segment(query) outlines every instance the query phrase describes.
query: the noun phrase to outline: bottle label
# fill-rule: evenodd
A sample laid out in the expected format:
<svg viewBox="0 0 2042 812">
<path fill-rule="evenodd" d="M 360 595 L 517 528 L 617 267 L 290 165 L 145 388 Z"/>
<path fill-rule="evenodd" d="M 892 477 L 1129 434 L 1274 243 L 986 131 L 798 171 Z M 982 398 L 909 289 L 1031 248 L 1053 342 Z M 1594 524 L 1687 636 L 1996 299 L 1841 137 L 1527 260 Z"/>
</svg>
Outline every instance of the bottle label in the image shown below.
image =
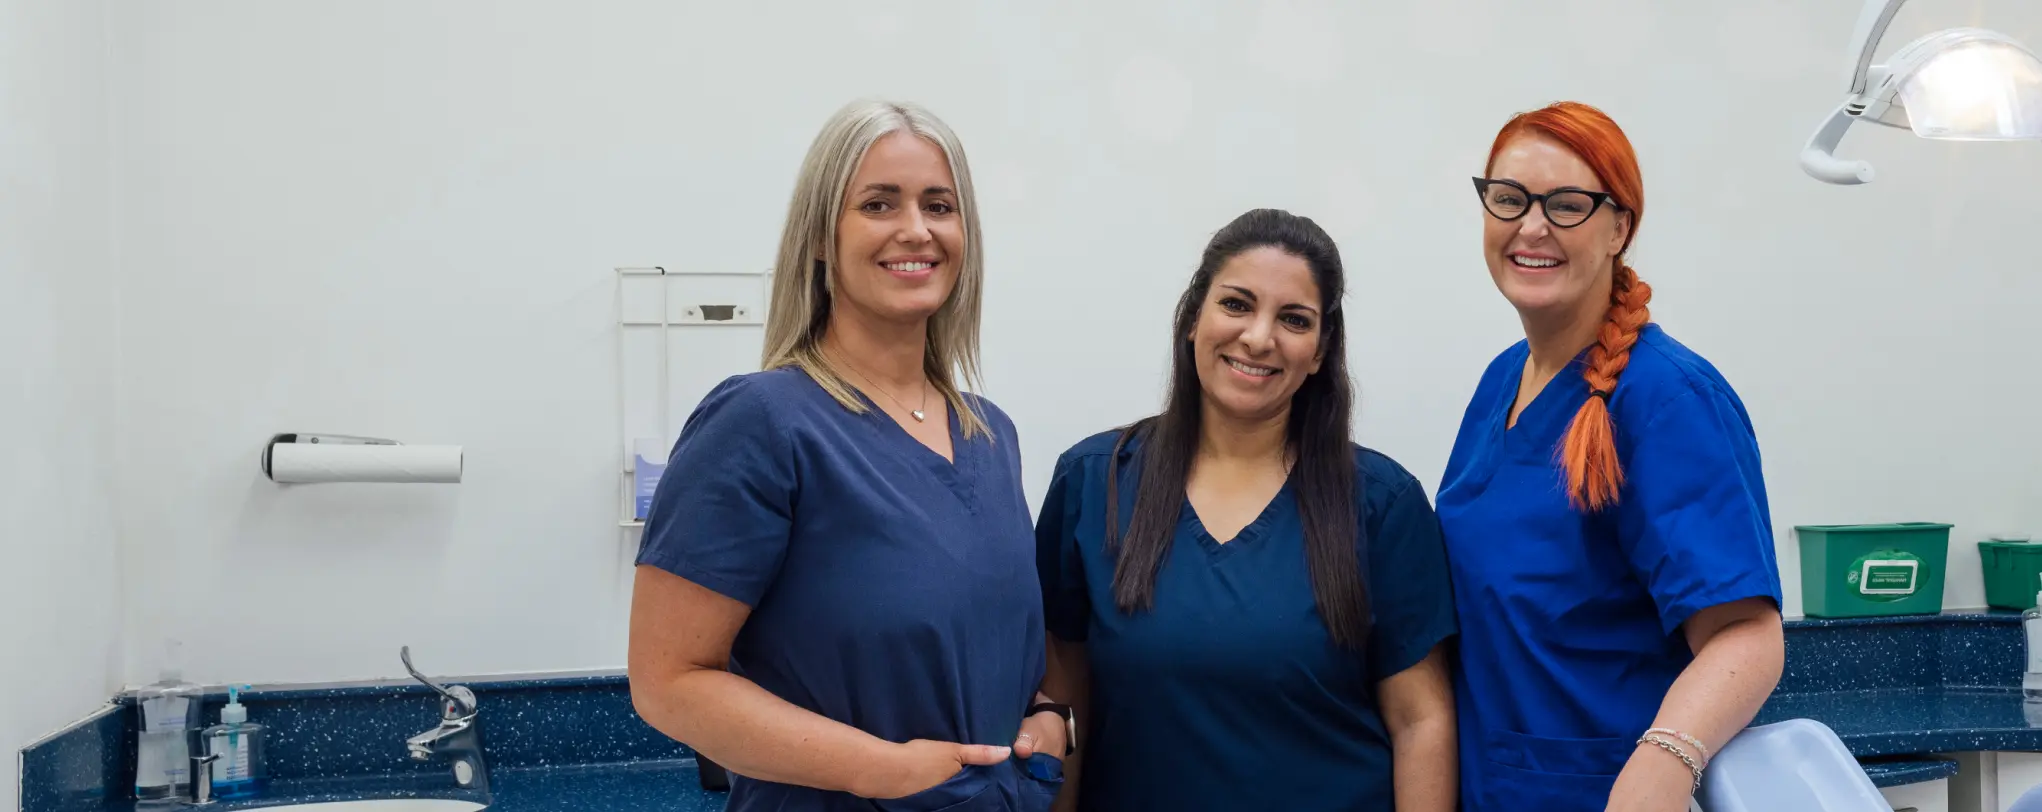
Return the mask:
<svg viewBox="0 0 2042 812">
<path fill-rule="evenodd" d="M 142 703 L 143 715 L 143 727 L 146 732 L 174 732 L 186 730 L 188 723 L 189 698 L 180 696 L 164 696 L 146 700 Z"/>
<path fill-rule="evenodd" d="M 250 777 L 249 751 L 250 751 L 248 735 L 233 736 L 230 742 L 230 734 L 222 732 L 214 734 L 211 751 L 221 757 L 213 765 L 213 783 L 218 784 L 227 784 L 247 781 Z"/>
</svg>

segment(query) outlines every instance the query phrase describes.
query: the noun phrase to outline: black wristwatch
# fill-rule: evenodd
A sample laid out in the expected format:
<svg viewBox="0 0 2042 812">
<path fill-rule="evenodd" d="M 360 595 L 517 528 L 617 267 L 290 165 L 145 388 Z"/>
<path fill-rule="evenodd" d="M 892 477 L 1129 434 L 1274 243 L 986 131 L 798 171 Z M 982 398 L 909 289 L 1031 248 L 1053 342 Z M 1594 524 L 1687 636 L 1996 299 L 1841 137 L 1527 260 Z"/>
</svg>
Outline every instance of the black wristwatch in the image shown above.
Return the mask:
<svg viewBox="0 0 2042 812">
<path fill-rule="evenodd" d="M 1067 705 L 1050 702 L 1042 702 L 1034 705 L 1029 708 L 1026 715 L 1031 716 L 1044 712 L 1056 713 L 1064 720 L 1066 727 L 1066 747 L 1063 755 L 1067 757 L 1075 752 L 1077 736 L 1073 709 Z"/>
</svg>

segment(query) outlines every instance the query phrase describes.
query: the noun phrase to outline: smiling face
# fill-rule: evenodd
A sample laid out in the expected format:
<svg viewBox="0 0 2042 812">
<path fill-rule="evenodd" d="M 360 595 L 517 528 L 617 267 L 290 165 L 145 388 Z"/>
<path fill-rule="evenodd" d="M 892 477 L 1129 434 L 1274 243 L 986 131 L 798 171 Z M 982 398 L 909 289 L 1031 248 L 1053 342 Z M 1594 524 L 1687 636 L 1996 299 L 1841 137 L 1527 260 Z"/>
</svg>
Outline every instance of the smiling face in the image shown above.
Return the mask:
<svg viewBox="0 0 2042 812">
<path fill-rule="evenodd" d="M 1558 227 L 1547 217 L 1548 203 L 1531 204 L 1520 217 L 1506 221 L 1484 208 L 1484 253 L 1494 283 L 1509 302 L 1525 316 L 1604 309 L 1613 266 L 1611 260 L 1623 250 L 1631 219 L 1611 204 L 1596 206 L 1591 216 L 1571 227 Z M 1560 142 L 1533 133 L 1514 137 L 1497 155 L 1488 178 L 1513 181 L 1533 194 L 1547 194 L 1564 189 L 1607 192 L 1588 164 Z M 1571 223 L 1583 210 L 1580 199 L 1550 203 L 1552 218 Z M 1520 191 L 1492 185 L 1489 198 L 1519 207 L 1528 202 Z"/>
<path fill-rule="evenodd" d="M 955 185 L 945 154 L 936 144 L 907 132 L 893 132 L 872 143 L 849 184 L 837 226 L 836 265 L 833 276 L 835 304 L 888 322 L 925 320 L 940 309 L 956 286 L 966 238 Z"/>
<path fill-rule="evenodd" d="M 1192 331 L 1193 359 L 1206 402 L 1231 417 L 1246 420 L 1265 419 L 1288 410 L 1291 399 L 1308 376 L 1318 372 L 1322 359 L 1320 291 L 1307 261 L 1274 247 L 1257 247 L 1240 253 L 1225 262 L 1215 274 Z"/>
</svg>

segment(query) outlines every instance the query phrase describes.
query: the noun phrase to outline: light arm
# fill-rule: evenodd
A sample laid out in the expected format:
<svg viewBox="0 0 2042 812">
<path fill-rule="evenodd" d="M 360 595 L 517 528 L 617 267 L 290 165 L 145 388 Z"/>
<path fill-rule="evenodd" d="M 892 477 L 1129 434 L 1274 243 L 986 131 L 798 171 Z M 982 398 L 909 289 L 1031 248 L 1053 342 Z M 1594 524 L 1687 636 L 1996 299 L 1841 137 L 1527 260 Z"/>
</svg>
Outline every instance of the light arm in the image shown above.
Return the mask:
<svg viewBox="0 0 2042 812">
<path fill-rule="evenodd" d="M 1857 103 L 1867 91 L 1874 53 L 1896 14 L 1906 0 L 1866 0 L 1850 42 L 1848 86 L 1850 91 L 1812 136 L 1799 156 L 1803 170 L 1812 177 L 1831 184 L 1854 185 L 1871 182 L 1875 176 L 1868 162 L 1838 159 L 1835 152 L 1844 135 L 1864 106 Z"/>
<path fill-rule="evenodd" d="M 1801 164 L 1805 172 L 1817 179 L 1831 184 L 1852 185 L 1867 183 L 1874 179 L 1874 170 L 1868 162 L 1840 159 L 1833 154 L 1854 118 L 1847 108 L 1851 101 L 1847 98 L 1832 113 L 1812 136 L 1800 155 Z"/>
<path fill-rule="evenodd" d="M 1392 743 L 1393 790 L 1396 812 L 1449 812 L 1457 807 L 1458 781 L 1456 711 L 1444 646 L 1438 646 L 1416 665 L 1381 681 L 1378 686 L 1378 704 Z"/>
<path fill-rule="evenodd" d="M 1707 749 L 1708 757 L 1680 743 L 1692 758 L 1705 761 L 1749 725 L 1777 685 L 1784 668 L 1784 636 L 1781 615 L 1770 599 L 1751 598 L 1699 610 L 1681 628 L 1694 656 L 1663 699 L 1651 727 L 1671 729 L 1700 740 Z M 1651 809 L 1701 809 L 1690 792 L 1694 782 L 1692 770 L 1673 753 L 1646 742 L 1640 742 L 1618 777 L 1607 808 L 1611 812 Z"/>
<path fill-rule="evenodd" d="M 1851 40 L 1852 69 L 1848 79 L 1850 96 L 1857 96 L 1866 92 L 1868 85 L 1868 73 L 1876 49 L 1893 19 L 1906 0 L 1866 0 Z"/>
</svg>

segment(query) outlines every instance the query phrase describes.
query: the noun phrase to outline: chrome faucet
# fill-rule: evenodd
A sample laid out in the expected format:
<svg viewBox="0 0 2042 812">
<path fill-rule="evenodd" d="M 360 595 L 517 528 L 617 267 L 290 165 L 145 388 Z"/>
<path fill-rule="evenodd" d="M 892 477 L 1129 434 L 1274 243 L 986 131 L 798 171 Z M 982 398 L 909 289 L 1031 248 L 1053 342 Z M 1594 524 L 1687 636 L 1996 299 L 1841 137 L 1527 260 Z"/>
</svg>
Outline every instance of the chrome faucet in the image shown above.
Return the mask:
<svg viewBox="0 0 2042 812">
<path fill-rule="evenodd" d="M 485 757 L 476 697 L 470 689 L 459 685 L 443 686 L 422 675 L 412 664 L 407 645 L 399 650 L 404 666 L 414 679 L 436 691 L 443 698 L 441 720 L 437 726 L 406 739 L 406 746 L 411 758 L 418 761 L 428 761 L 440 753 L 450 759 L 455 782 L 459 787 L 489 791 L 489 771 Z"/>
</svg>

